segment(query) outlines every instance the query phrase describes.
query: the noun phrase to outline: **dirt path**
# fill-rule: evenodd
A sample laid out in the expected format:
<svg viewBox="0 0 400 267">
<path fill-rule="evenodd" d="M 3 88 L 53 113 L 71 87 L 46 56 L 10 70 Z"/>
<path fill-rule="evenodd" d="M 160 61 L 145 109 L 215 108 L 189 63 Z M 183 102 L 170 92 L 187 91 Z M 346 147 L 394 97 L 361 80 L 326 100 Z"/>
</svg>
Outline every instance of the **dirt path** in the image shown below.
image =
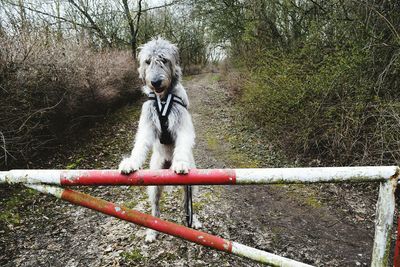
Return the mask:
<svg viewBox="0 0 400 267">
<path fill-rule="evenodd" d="M 354 187 L 339 187 L 331 185 L 317 186 L 246 186 L 239 187 L 207 186 L 201 187 L 199 201 L 194 205 L 204 225 L 203 230 L 251 246 L 319 266 L 365 266 L 369 264 L 372 247 L 374 209 L 376 188 Z M 261 266 L 251 261 L 228 255 L 161 234 L 157 242 L 150 244 L 144 242 L 144 229 L 92 211 L 67 204 L 52 197 L 41 195 L 27 189 L 15 190 L 0 188 L 0 223 L 0 266 Z M 218 82 L 218 74 L 205 74 L 191 77 L 185 82 L 191 102 L 191 110 L 197 134 L 195 157 L 199 168 L 246 167 L 262 167 L 285 166 L 290 164 L 277 155 L 259 131 L 236 121 L 239 115 Z M 60 147 L 60 154 L 54 155 L 53 159 L 36 166 L 46 168 L 115 168 L 124 153 L 129 153 L 137 123 L 138 107 L 128 107 L 112 115 L 81 139 L 87 142 L 71 143 L 69 147 Z M 133 187 L 79 188 L 83 191 L 149 213 L 149 207 L 146 200 L 145 188 Z M 181 223 L 184 217 L 181 202 L 182 189 L 174 187 L 161 200 L 162 218 Z"/>
</svg>

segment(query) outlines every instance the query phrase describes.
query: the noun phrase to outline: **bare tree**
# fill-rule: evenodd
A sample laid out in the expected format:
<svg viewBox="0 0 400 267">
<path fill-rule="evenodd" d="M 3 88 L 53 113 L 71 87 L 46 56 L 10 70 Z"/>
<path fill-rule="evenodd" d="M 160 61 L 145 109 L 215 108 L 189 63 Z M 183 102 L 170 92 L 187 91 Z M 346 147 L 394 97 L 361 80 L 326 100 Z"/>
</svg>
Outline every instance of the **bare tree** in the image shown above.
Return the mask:
<svg viewBox="0 0 400 267">
<path fill-rule="evenodd" d="M 138 29 L 142 12 L 142 0 L 138 0 L 138 8 L 136 16 L 136 27 L 135 27 L 133 18 L 132 18 L 128 3 L 128 0 L 122 0 L 122 1 L 124 8 L 125 15 L 129 26 L 131 40 L 130 41 L 132 52 L 132 57 L 136 59 L 137 39 Z"/>
<path fill-rule="evenodd" d="M 78 4 L 73 0 L 68 0 L 68 2 L 76 8 L 89 22 L 91 26 L 91 27 L 98 35 L 103 41 L 106 44 L 111 47 L 111 43 L 107 37 L 104 33 L 102 29 L 98 26 L 92 17 L 86 9 Z"/>
</svg>

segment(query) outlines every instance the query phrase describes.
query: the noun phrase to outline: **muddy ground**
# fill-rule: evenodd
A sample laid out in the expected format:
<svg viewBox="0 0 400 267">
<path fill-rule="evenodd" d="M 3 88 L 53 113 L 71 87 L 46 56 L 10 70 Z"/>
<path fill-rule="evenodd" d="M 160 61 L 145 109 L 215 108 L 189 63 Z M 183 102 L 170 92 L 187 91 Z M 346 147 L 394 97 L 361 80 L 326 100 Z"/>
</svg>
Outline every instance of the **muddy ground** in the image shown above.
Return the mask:
<svg viewBox="0 0 400 267">
<path fill-rule="evenodd" d="M 343 186 L 325 184 L 309 186 L 300 185 L 258 186 L 201 186 L 198 202 L 193 205 L 203 223 L 203 230 L 241 243 L 317 266 L 369 266 L 373 242 L 375 207 L 377 187 L 367 185 Z M 16 190 L 9 187 L 0 187 L 0 266 L 255 266 L 262 266 L 255 262 L 208 249 L 182 240 L 161 234 L 156 242 L 149 244 L 144 243 L 145 229 L 83 208 L 77 207 L 21 187 Z M 191 102 L 190 110 L 192 114 L 197 134 L 197 143 L 194 153 L 199 168 L 252 167 L 273 167 L 294 166 L 296 165 L 278 154 L 260 130 L 244 121 L 221 84 L 219 74 L 203 74 L 186 78 L 185 83 Z M 110 115 L 80 138 L 60 147 L 57 153 L 45 161 L 32 163 L 35 168 L 116 168 L 123 155 L 129 153 L 137 124 L 139 106 L 133 105 Z M 111 187 L 83 188 L 77 189 L 114 202 L 123 203 L 129 207 L 145 212 L 150 212 L 144 187 Z M 161 202 L 162 218 L 182 224 L 184 218 L 181 200 L 182 188 L 168 188 Z"/>
</svg>

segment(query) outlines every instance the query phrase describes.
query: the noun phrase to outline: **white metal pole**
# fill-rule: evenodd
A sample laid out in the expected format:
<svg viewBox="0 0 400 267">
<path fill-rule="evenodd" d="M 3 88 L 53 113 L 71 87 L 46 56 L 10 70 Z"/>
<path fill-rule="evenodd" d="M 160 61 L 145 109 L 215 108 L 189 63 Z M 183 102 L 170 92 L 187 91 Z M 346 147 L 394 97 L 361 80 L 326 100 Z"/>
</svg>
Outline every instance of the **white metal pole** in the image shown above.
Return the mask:
<svg viewBox="0 0 400 267">
<path fill-rule="evenodd" d="M 232 254 L 234 254 L 243 257 L 252 259 L 259 262 L 269 264 L 270 266 L 289 267 L 309 267 L 313 266 L 293 260 L 276 255 L 271 253 L 253 248 L 236 242 L 232 242 Z"/>
<path fill-rule="evenodd" d="M 303 183 L 337 182 L 356 182 L 379 181 L 384 181 L 396 174 L 398 170 L 398 166 L 362 166 L 358 167 L 335 167 L 301 168 L 282 168 L 236 169 L 236 184 L 270 184 Z"/>
<path fill-rule="evenodd" d="M 394 215 L 395 207 L 395 196 L 394 194 L 396 189 L 398 176 L 396 176 L 391 179 L 387 181 L 380 184 L 379 194 L 376 208 L 375 229 L 375 233 L 373 249 L 371 267 L 383 267 L 388 266 L 388 261 L 390 252 L 391 244 L 391 232 L 393 224 Z"/>
</svg>

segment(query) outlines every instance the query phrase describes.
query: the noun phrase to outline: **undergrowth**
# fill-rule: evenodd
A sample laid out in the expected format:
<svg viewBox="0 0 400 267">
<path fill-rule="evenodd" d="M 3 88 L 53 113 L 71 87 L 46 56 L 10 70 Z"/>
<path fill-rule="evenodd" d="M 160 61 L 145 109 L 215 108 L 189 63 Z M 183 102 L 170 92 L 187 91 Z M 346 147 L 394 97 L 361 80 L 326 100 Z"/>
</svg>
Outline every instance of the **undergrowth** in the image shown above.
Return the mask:
<svg viewBox="0 0 400 267">
<path fill-rule="evenodd" d="M 14 35 L 0 35 L 0 168 L 23 167 L 25 163 L 45 152 L 51 151 L 55 146 L 60 141 L 86 127 L 91 122 L 125 103 L 134 101 L 139 95 L 138 87 L 142 84 L 137 80 L 135 72 L 135 64 L 128 51 L 107 50 L 97 51 L 85 43 L 79 44 L 65 40 L 59 42 L 39 31 Z"/>
<path fill-rule="evenodd" d="M 375 77 L 371 73 L 372 60 L 367 51 L 356 47 L 350 51 L 338 50 L 321 56 L 317 63 L 309 51 L 298 51 L 294 53 L 284 53 L 278 50 L 266 52 L 256 58 L 236 62 L 236 71 L 224 73 L 224 82 L 231 89 L 230 80 L 242 86 L 234 91 L 234 97 L 246 120 L 255 124 L 263 130 L 265 137 L 278 146 L 294 159 L 318 165 L 351 165 L 364 164 L 368 165 L 395 164 L 400 158 L 400 134 L 396 130 L 400 125 L 399 93 L 394 88 L 377 85 Z M 398 72 L 400 68 L 394 65 L 391 75 Z"/>
</svg>

